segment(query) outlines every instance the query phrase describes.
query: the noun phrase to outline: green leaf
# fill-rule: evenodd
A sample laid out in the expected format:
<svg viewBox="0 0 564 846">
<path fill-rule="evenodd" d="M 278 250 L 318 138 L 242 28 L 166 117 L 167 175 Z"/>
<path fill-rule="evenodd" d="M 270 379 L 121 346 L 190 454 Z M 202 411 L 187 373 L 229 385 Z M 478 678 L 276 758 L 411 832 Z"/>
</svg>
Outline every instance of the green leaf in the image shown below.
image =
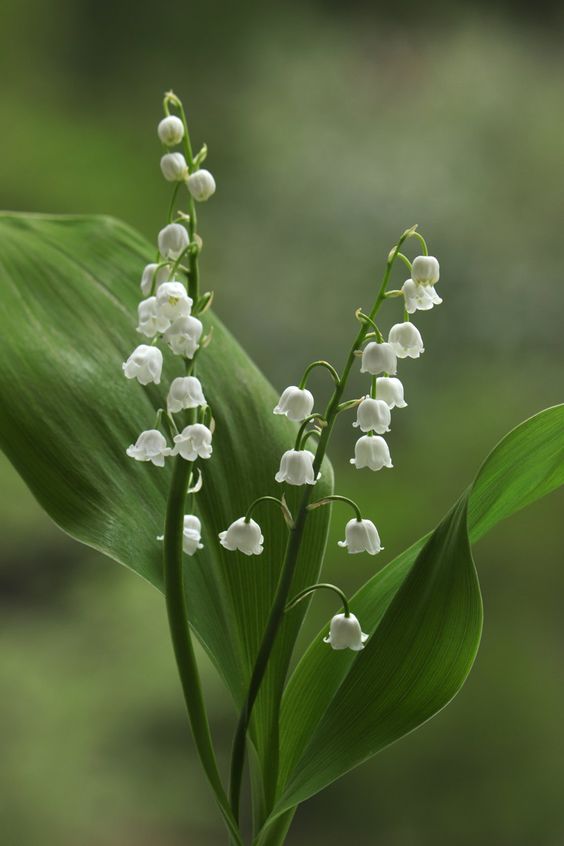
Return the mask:
<svg viewBox="0 0 564 846">
<path fill-rule="evenodd" d="M 462 685 L 472 663 L 480 638 L 481 604 L 469 544 L 479 538 L 501 520 L 564 484 L 564 404 L 541 412 L 509 433 L 487 458 L 472 485 L 434 533 L 418 541 L 373 577 L 351 600 L 352 607 L 371 636 L 363 653 L 335 653 L 322 644 L 322 631 L 299 662 L 286 689 L 281 714 L 281 758 L 279 800 L 271 819 L 312 795 L 355 766 L 421 724 L 448 703 Z"/>
<path fill-rule="evenodd" d="M 135 330 L 140 274 L 155 250 L 126 226 L 106 218 L 29 216 L 6 214 L 0 217 L 0 317 L 2 328 L 0 380 L 0 445 L 48 513 L 67 533 L 125 565 L 162 591 L 162 548 L 155 538 L 162 533 L 170 472 L 131 460 L 124 452 L 141 430 L 153 427 L 156 410 L 163 404 L 171 377 L 181 374 L 181 362 L 165 353 L 166 381 L 147 390 L 123 377 L 120 364 L 141 340 Z M 204 485 L 196 500 L 203 523 L 203 551 L 186 560 L 188 600 L 192 625 L 240 707 L 278 578 L 287 532 L 280 511 L 266 504 L 256 514 L 266 539 L 264 556 L 256 558 L 228 552 L 219 545 L 217 533 L 244 513 L 252 500 L 263 494 L 281 495 L 274 478 L 280 454 L 294 443 L 295 426 L 271 413 L 277 395 L 218 319 L 206 311 L 203 320 L 207 331 L 213 325 L 213 341 L 198 360 L 198 372 L 217 424 L 213 458 L 203 466 Z M 255 709 L 254 737 L 263 756 L 277 709 L 291 651 L 300 622 L 300 617 L 287 621 L 280 635 L 265 685 Z M 293 589 L 298 589 L 316 579 L 323 553 L 329 516 L 322 508 L 309 522 Z M 331 490 L 331 465 L 325 463 L 319 488 L 322 496 Z M 299 492 L 286 494 L 292 509 Z"/>
</svg>

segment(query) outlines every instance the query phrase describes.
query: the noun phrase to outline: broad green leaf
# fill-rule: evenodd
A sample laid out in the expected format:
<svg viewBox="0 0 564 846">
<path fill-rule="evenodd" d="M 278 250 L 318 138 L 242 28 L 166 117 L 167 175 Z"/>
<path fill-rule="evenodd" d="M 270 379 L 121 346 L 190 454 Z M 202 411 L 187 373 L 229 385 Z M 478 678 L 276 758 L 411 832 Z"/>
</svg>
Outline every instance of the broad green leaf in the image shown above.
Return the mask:
<svg viewBox="0 0 564 846">
<path fill-rule="evenodd" d="M 333 653 L 321 642 L 321 632 L 297 666 L 285 692 L 281 714 L 281 744 L 280 799 L 274 816 L 317 792 L 338 777 L 422 723 L 447 703 L 464 681 L 479 641 L 479 587 L 475 580 L 468 539 L 477 540 L 496 523 L 564 484 L 564 405 L 543 411 L 510 432 L 486 459 L 473 484 L 433 534 L 415 543 L 377 574 L 352 598 L 352 607 L 371 636 L 364 653 Z"/>
<path fill-rule="evenodd" d="M 68 533 L 138 573 L 157 588 L 162 589 L 161 545 L 155 540 L 162 530 L 170 472 L 130 460 L 124 452 L 142 430 L 154 426 L 155 410 L 164 404 L 169 380 L 182 372 L 180 361 L 165 353 L 165 382 L 147 390 L 123 377 L 120 364 L 141 340 L 135 330 L 140 274 L 145 262 L 152 260 L 154 249 L 124 225 L 106 218 L 29 216 L 6 214 L 0 217 L 0 393 L 0 445 L 50 516 Z M 205 314 L 206 331 L 213 325 L 213 341 L 198 360 L 198 371 L 217 423 L 213 458 L 203 466 L 204 486 L 196 501 L 203 523 L 203 551 L 186 561 L 188 599 L 192 626 L 232 692 L 237 705 L 241 704 L 278 578 L 287 530 L 278 509 L 265 505 L 257 514 L 266 539 L 264 555 L 257 559 L 226 551 L 219 545 L 217 533 L 242 514 L 255 497 L 265 494 L 281 495 L 274 478 L 280 454 L 292 445 L 296 427 L 271 413 L 277 395 L 218 319 Z M 300 617 L 286 622 L 263 691 L 255 710 L 255 736 L 260 750 L 266 746 Z M 323 552 L 329 515 L 322 509 L 309 521 L 294 588 L 298 589 L 316 578 Z M 320 488 L 322 495 L 331 489 L 331 467 L 325 462 Z M 291 491 L 288 497 L 290 508 L 298 499 Z"/>
</svg>

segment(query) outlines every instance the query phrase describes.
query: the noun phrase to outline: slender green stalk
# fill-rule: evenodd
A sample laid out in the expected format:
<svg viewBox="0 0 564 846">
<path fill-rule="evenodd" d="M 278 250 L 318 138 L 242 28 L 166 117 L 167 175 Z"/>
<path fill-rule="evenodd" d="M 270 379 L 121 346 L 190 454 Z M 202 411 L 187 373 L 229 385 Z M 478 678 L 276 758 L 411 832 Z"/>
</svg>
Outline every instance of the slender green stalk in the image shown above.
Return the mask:
<svg viewBox="0 0 564 846">
<path fill-rule="evenodd" d="M 323 499 L 309 505 L 308 510 L 310 511 L 329 503 L 334 502 L 343 502 L 351 506 L 354 510 L 357 521 L 362 521 L 362 516 L 359 507 L 353 500 L 345 496 L 335 494 L 324 497 Z"/>
<path fill-rule="evenodd" d="M 177 665 L 195 743 L 202 764 L 234 843 L 242 846 L 242 840 L 221 781 L 214 752 L 189 625 L 183 573 L 183 525 L 186 495 L 193 464 L 178 456 L 175 460 L 167 507 L 164 540 L 164 571 L 166 603 L 170 630 Z"/>
<path fill-rule="evenodd" d="M 290 611 L 299 603 L 317 590 L 322 589 L 330 590 L 338 595 L 344 607 L 344 612 L 346 617 L 350 617 L 350 609 L 348 599 L 342 590 L 333 584 L 327 583 L 316 583 L 300 591 L 285 607 L 285 612 Z"/>
<path fill-rule="evenodd" d="M 293 579 L 308 514 L 307 508 L 312 494 L 311 486 L 306 486 L 295 521 L 290 533 L 276 593 L 252 673 L 246 700 L 240 715 L 233 744 L 230 777 L 230 800 L 235 820 L 239 819 L 240 796 L 245 757 L 246 736 L 252 712 L 284 614 L 289 592 Z M 338 381 L 324 415 L 326 425 L 322 430 L 313 464 L 314 476 L 318 473 L 326 452 L 336 418 L 339 412 L 339 405 L 355 360 L 355 353 L 362 344 L 370 326 L 384 301 L 387 286 L 393 264 L 404 241 L 413 234 L 414 229 L 405 231 L 388 257 L 385 271 L 377 297 L 368 317 L 369 322 L 363 323 L 353 343 Z M 271 802 L 275 792 L 278 775 L 278 762 L 271 759 L 268 773 L 264 774 L 268 779 L 265 789 L 266 800 Z"/>
</svg>

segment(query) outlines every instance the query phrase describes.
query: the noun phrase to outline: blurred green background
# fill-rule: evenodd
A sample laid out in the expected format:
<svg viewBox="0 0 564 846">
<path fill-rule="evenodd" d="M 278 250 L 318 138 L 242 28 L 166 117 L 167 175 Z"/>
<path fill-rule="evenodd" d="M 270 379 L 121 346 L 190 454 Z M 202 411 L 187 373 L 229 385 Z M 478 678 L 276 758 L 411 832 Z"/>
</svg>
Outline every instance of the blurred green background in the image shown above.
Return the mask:
<svg viewBox="0 0 564 846">
<path fill-rule="evenodd" d="M 338 514 L 327 557 L 326 574 L 351 589 L 438 521 L 499 437 L 531 413 L 564 400 L 562 239 L 564 167 L 562 16 L 556 3 L 402 3 L 400 9 L 368 2 L 172 3 L 78 0 L 3 0 L 0 34 L 1 206 L 12 210 L 107 213 L 125 219 L 154 240 L 170 196 L 159 174 L 156 132 L 162 92 L 172 86 L 187 104 L 195 142 L 207 141 L 219 190 L 201 214 L 204 280 L 216 293 L 217 311 L 279 389 L 296 379 L 307 362 L 320 356 L 339 362 L 354 330 L 353 310 L 369 304 L 388 249 L 402 230 L 416 221 L 441 262 L 443 307 L 416 318 L 427 343 L 424 358 L 401 367 L 409 408 L 396 413 L 390 443 L 396 469 L 376 475 L 349 471 L 353 432 L 342 422 L 332 453 L 341 492 L 357 496 L 375 518 L 387 549 L 376 562 L 367 556 L 349 559 L 335 544 L 341 532 Z M 0 462 L 2 492 L 0 582 L 0 828 L 5 846 L 214 846 L 225 840 L 188 737 L 160 596 L 131 574 L 67 538 L 44 516 L 4 458 Z M 475 550 L 487 609 L 484 639 L 476 667 L 460 697 L 440 716 L 301 808 L 289 841 L 295 845 L 357 843 L 363 846 L 475 846 L 560 846 L 564 841 L 562 809 L 564 669 L 562 492 L 506 522 Z M 223 755 L 227 753 L 233 718 L 231 704 L 211 669 L 205 666 L 209 703 Z M 331 600 L 317 599 L 307 633 L 311 634 L 332 611 Z M 327 387 L 322 375 L 314 385 L 320 395 Z"/>
</svg>

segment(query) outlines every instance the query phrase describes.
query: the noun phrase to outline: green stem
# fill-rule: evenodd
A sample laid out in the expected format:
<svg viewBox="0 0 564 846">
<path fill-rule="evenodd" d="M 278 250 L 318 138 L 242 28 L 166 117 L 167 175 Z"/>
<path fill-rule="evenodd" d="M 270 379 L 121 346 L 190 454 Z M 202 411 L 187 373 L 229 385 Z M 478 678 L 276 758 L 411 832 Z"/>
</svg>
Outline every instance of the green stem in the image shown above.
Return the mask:
<svg viewBox="0 0 564 846">
<path fill-rule="evenodd" d="M 301 450 L 301 442 L 305 431 L 310 422 L 312 422 L 316 420 L 320 420 L 322 424 L 326 423 L 322 415 L 318 413 L 314 413 L 305 418 L 301 424 L 298 430 L 295 441 L 294 450 Z"/>
<path fill-rule="evenodd" d="M 175 460 L 166 514 L 164 541 L 164 570 L 165 592 L 170 632 L 186 705 L 197 750 L 202 764 L 234 843 L 243 846 L 238 826 L 229 805 L 220 777 L 214 752 L 188 619 L 188 611 L 185 593 L 183 565 L 183 528 L 186 494 L 193 465 L 178 456 Z"/>
<path fill-rule="evenodd" d="M 328 362 L 324 360 L 317 360 L 308 365 L 299 384 L 299 389 L 305 389 L 310 372 L 317 367 L 322 367 L 328 370 L 335 384 L 338 384 L 340 378 L 338 373 L 334 367 Z"/>
<path fill-rule="evenodd" d="M 265 495 L 254 500 L 248 508 L 244 518 L 246 523 L 250 522 L 251 516 L 256 506 L 260 503 L 266 501 L 276 503 L 280 508 L 283 514 L 291 516 L 288 508 L 282 500 L 273 496 Z"/>
<path fill-rule="evenodd" d="M 246 736 L 252 712 L 280 626 L 284 618 L 284 610 L 293 579 L 307 517 L 307 510 L 313 486 L 306 486 L 289 538 L 276 592 L 252 673 L 246 700 L 240 715 L 233 744 L 230 777 L 230 801 L 235 819 L 239 820 L 239 806 L 245 755 Z M 322 430 L 313 464 L 314 477 L 317 476 L 326 452 L 343 393 L 355 359 L 355 352 L 363 342 L 369 327 L 365 322 L 361 327 L 353 343 L 325 414 L 326 425 Z M 387 258 L 386 268 L 376 300 L 368 318 L 373 321 L 382 304 L 393 265 L 402 244 L 412 231 L 407 229 Z M 277 762 L 272 761 L 268 773 L 269 784 L 265 786 L 267 800 L 272 801 L 278 777 Z"/>
<path fill-rule="evenodd" d="M 332 502 L 343 502 L 349 504 L 353 509 L 355 513 L 357 521 L 362 521 L 362 514 L 357 504 L 351 499 L 345 496 L 333 494 L 325 497 L 317 502 L 312 503 L 308 506 L 308 510 L 313 510 L 316 508 Z"/>
<path fill-rule="evenodd" d="M 350 609 L 348 600 L 345 594 L 341 589 L 334 585 L 329 583 L 316 583 L 316 584 L 303 589 L 286 605 L 285 612 L 288 612 L 309 595 L 317 590 L 322 589 L 330 590 L 339 596 L 343 604 L 345 616 L 350 618 Z"/>
</svg>

